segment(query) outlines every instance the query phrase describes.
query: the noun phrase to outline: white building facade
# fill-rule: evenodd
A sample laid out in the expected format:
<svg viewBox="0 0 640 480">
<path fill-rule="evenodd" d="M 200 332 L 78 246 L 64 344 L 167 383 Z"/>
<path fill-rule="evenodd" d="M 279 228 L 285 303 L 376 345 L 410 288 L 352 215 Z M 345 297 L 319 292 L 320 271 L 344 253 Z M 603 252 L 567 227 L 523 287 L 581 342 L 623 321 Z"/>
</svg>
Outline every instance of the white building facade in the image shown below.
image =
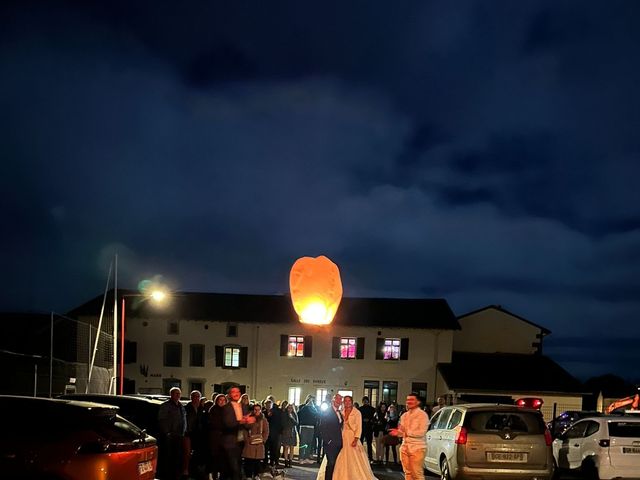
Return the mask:
<svg viewBox="0 0 640 480">
<path fill-rule="evenodd" d="M 380 401 L 403 403 L 407 394 L 415 390 L 431 402 L 436 396 L 437 364 L 451 361 L 453 333 L 459 326 L 446 301 L 426 299 L 344 299 L 333 324 L 325 327 L 299 324 L 288 297 L 282 296 L 215 294 L 183 294 L 174 298 L 172 307 L 165 311 L 156 310 L 143 303 L 137 308 L 127 306 L 126 333 L 125 390 L 130 393 L 167 393 L 172 386 L 180 386 L 184 392 L 199 390 L 209 397 L 236 384 L 253 399 L 263 399 L 268 395 L 300 405 L 308 394 L 323 398 L 334 393 L 351 394 L 357 402 L 366 394 L 375 405 Z M 87 316 L 96 307 L 89 302 L 75 311 L 78 316 Z"/>
</svg>

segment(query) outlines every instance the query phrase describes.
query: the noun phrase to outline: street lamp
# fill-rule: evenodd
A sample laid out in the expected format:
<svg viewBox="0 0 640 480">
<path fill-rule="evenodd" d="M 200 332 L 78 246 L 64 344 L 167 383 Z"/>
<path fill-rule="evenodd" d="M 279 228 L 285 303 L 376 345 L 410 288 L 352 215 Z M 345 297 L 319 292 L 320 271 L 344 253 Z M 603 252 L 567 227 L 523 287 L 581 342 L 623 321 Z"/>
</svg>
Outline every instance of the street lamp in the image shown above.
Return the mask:
<svg viewBox="0 0 640 480">
<path fill-rule="evenodd" d="M 121 297 L 121 334 L 120 338 L 121 342 L 120 347 L 120 359 L 119 394 L 123 396 L 124 390 L 124 369 L 125 335 L 125 325 L 126 297 L 140 297 L 144 300 L 150 300 L 157 304 L 162 304 L 168 299 L 168 292 L 162 287 L 154 287 L 141 294 L 123 294 Z"/>
<path fill-rule="evenodd" d="M 343 290 L 339 270 L 336 264 L 325 256 L 313 257 L 302 257 L 295 262 L 290 273 L 290 289 L 293 306 L 299 317 L 301 323 L 320 325 L 327 325 L 332 322 L 341 301 Z"/>
</svg>

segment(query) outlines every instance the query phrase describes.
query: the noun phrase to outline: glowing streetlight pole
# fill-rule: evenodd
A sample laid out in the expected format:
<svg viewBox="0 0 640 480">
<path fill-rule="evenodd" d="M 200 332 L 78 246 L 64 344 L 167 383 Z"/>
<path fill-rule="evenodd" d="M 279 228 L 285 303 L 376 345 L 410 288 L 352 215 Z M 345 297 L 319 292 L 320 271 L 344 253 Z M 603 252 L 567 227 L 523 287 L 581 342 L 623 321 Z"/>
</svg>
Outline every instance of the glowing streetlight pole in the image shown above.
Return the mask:
<svg viewBox="0 0 640 480">
<path fill-rule="evenodd" d="M 167 299 L 167 293 L 160 289 L 156 289 L 147 294 L 128 294 L 122 295 L 121 304 L 121 314 L 120 359 L 119 392 L 120 396 L 124 394 L 124 374 L 125 330 L 125 316 L 126 308 L 125 297 L 145 297 L 157 303 L 161 303 Z"/>
</svg>

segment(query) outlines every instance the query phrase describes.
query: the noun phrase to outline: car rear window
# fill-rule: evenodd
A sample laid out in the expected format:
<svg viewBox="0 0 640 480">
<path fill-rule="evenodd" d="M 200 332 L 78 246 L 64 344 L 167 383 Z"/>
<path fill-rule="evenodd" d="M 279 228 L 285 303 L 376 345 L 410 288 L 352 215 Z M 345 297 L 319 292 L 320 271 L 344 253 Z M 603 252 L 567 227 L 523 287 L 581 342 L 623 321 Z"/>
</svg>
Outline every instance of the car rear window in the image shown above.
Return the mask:
<svg viewBox="0 0 640 480">
<path fill-rule="evenodd" d="M 505 430 L 509 430 L 515 432 L 533 434 L 540 434 L 544 433 L 545 425 L 540 415 L 533 412 L 495 411 L 480 411 L 478 412 L 468 412 L 465 418 L 464 424 L 469 432 L 478 433 L 488 433 Z"/>
<path fill-rule="evenodd" d="M 640 422 L 632 422 L 617 421 L 613 422 L 609 422 L 608 425 L 609 432 L 609 436 L 614 437 L 631 437 L 640 438 Z"/>
</svg>

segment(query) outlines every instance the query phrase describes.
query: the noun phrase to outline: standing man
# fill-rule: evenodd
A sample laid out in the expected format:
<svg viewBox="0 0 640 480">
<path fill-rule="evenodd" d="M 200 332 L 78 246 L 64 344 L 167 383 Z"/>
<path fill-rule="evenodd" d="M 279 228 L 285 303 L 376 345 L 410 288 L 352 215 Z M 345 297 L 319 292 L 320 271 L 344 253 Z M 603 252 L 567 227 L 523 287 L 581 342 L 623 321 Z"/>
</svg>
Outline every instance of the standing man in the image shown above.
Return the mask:
<svg viewBox="0 0 640 480">
<path fill-rule="evenodd" d="M 186 405 L 186 428 L 183 457 L 183 475 L 190 475 L 200 478 L 204 475 L 206 460 L 204 449 L 204 409 L 201 405 L 201 392 L 195 390 L 190 393 L 190 403 Z"/>
<path fill-rule="evenodd" d="M 369 460 L 371 463 L 373 460 L 373 451 L 372 447 L 373 439 L 373 431 L 374 417 L 376 412 L 374 407 L 371 406 L 368 396 L 363 396 L 362 401 L 363 405 L 359 409 L 362 419 L 362 432 L 360 440 L 364 446 L 366 440 Z"/>
<path fill-rule="evenodd" d="M 342 435 L 343 417 L 340 408 L 342 404 L 342 395 L 336 394 L 330 407 L 324 410 L 321 415 L 320 422 L 320 431 L 323 443 L 323 446 L 327 460 L 324 480 L 332 480 L 336 461 L 339 453 L 343 446 L 342 441 Z"/>
<path fill-rule="evenodd" d="M 389 434 L 403 438 L 403 442 L 400 448 L 401 461 L 406 480 L 424 480 L 424 476 L 423 465 L 427 447 L 425 438 L 429 423 L 429 419 L 427 415 L 420 407 L 421 400 L 416 393 L 411 393 L 406 398 L 406 404 L 407 410 L 400 418 L 399 424 L 397 429 L 390 429 Z"/>
<path fill-rule="evenodd" d="M 269 425 L 269 435 L 265 447 L 266 447 L 265 456 L 265 464 L 275 468 L 278 467 L 280 448 L 280 436 L 282 432 L 283 423 L 282 412 L 275 404 L 273 398 L 266 397 L 268 398 L 265 402 L 263 415 L 266 417 Z"/>
<path fill-rule="evenodd" d="M 170 399 L 165 402 L 159 407 L 158 414 L 158 425 L 161 436 L 159 458 L 162 463 L 160 478 L 168 480 L 175 480 L 180 478 L 183 471 L 183 445 L 186 428 L 186 413 L 184 408 L 180 402 L 181 390 L 177 386 L 170 389 Z"/>
<path fill-rule="evenodd" d="M 223 407 L 222 418 L 223 429 L 222 436 L 222 446 L 224 450 L 229 471 L 229 480 L 241 480 L 242 475 L 241 470 L 241 458 L 242 450 L 239 443 L 242 439 L 242 428 L 246 425 L 254 424 L 257 418 L 249 416 L 249 412 L 245 410 L 240 402 L 241 393 L 239 387 L 231 387 L 228 392 L 229 402 Z"/>
<path fill-rule="evenodd" d="M 436 413 L 439 409 L 445 406 L 445 401 L 443 397 L 438 397 L 437 399 L 437 403 L 432 409 L 432 415 Z"/>
<path fill-rule="evenodd" d="M 298 417 L 300 428 L 300 439 L 299 456 L 302 463 L 310 459 L 313 449 L 314 433 L 316 427 L 318 414 L 317 408 L 315 406 L 315 399 L 312 395 L 308 395 L 305 403 L 298 412 Z"/>
</svg>

